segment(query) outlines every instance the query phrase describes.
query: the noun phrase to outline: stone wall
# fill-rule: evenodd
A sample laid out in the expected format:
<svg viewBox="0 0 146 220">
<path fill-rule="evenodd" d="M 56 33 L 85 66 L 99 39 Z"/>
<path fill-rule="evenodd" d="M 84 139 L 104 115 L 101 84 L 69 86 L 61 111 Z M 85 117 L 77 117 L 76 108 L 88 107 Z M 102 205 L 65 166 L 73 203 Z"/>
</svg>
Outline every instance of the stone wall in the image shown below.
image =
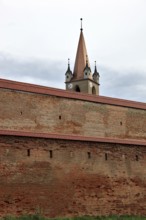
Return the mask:
<svg viewBox="0 0 146 220">
<path fill-rule="evenodd" d="M 0 136 L 0 215 L 16 215 L 41 212 L 42 214 L 50 217 L 63 216 L 98 215 L 128 214 L 146 215 L 146 149 L 144 146 L 112 144 L 77 141 L 58 140 L 38 138 L 7 136 Z"/>
<path fill-rule="evenodd" d="M 41 94 L 17 91 L 15 90 L 1 89 L 0 94 L 0 129 L 3 130 L 29 131 L 47 133 L 54 133 L 63 134 L 78 135 L 96 137 L 106 137 L 128 139 L 135 139 L 146 140 L 146 110 L 127 107 L 118 106 L 106 104 L 61 97 L 54 96 L 46 94 Z"/>
</svg>

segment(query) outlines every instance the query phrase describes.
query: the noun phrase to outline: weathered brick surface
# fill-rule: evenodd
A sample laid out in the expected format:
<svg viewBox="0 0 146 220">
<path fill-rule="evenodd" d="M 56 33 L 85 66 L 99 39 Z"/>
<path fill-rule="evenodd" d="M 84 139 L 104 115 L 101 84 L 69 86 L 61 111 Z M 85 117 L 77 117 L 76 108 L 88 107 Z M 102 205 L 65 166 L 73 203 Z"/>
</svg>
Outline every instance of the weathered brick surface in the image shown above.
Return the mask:
<svg viewBox="0 0 146 220">
<path fill-rule="evenodd" d="M 68 93 L 62 92 L 59 96 L 59 90 L 47 89 L 35 86 L 26 85 L 27 92 L 24 92 L 25 88 L 25 84 L 7 82 L 3 82 L 0 91 L 0 130 L 2 131 L 0 137 L 0 215 L 15 214 L 33 213 L 40 212 L 49 217 L 64 216 L 95 215 L 124 214 L 146 215 L 146 148 L 144 145 L 146 138 L 146 114 L 145 105 L 126 101 L 124 107 L 121 100 L 106 100 L 106 97 L 101 99 L 104 103 L 100 103 L 95 100 L 94 96 L 86 98 L 82 95 L 81 99 L 75 99 L 76 94 L 72 95 Z M 33 137 L 33 135 L 27 138 L 27 132 L 37 135 L 44 134 L 46 138 Z M 19 137 L 15 134 L 4 135 L 6 131 L 18 131 Z M 68 139 L 62 139 L 67 135 L 74 135 L 74 139 L 72 141 Z M 62 135 L 60 139 L 52 139 L 54 134 Z M 127 144 L 120 144 L 124 138 Z M 16 91 L 17 86 L 22 91 Z M 39 91 L 42 94 L 36 93 L 33 90 Z M 79 135 L 78 142 L 75 135 Z M 111 141 L 115 143 L 107 143 L 107 140 Z M 47 134 L 53 135 L 48 138 Z M 47 94 L 43 94 L 44 89 Z M 25 134 L 22 138 L 21 133 Z M 115 102 L 115 105 L 109 102 Z M 101 138 L 101 142 L 97 142 Z M 93 138 L 94 142 L 90 140 Z M 114 142 L 115 137 L 117 141 Z"/>
<path fill-rule="evenodd" d="M 33 93 L 23 92 L 12 90 L 1 89 L 0 94 L 0 129 L 3 130 L 29 131 L 38 132 L 81 135 L 85 136 L 98 137 L 110 137 L 128 139 L 135 139 L 146 140 L 146 110 L 103 104 L 85 101 L 53 96 Z"/>
<path fill-rule="evenodd" d="M 129 214 L 146 215 L 146 147 L 142 146 L 98 143 L 91 142 L 69 141 L 38 138 L 6 136 L 0 136 L 0 215 L 13 214 L 17 214 L 41 212 L 45 215 L 52 217 L 59 216 L 99 215 L 120 214 Z M 52 158 L 50 158 L 50 152 L 52 149 Z"/>
</svg>

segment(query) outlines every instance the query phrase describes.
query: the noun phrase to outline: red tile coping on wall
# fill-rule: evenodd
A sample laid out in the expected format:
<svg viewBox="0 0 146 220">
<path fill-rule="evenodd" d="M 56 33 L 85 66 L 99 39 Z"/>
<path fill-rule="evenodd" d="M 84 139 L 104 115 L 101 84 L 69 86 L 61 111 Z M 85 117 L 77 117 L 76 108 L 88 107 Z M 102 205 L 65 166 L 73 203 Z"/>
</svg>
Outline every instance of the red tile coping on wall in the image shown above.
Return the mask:
<svg viewBox="0 0 146 220">
<path fill-rule="evenodd" d="M 133 101 L 126 100 L 114 98 L 101 96 L 92 95 L 81 93 L 73 92 L 59 89 L 42 86 L 26 83 L 18 82 L 9 80 L 1 79 L 0 80 L 0 88 L 15 90 L 27 92 L 42 94 L 55 96 L 67 98 L 71 99 L 75 99 L 82 100 L 86 101 L 99 103 L 113 105 L 127 107 L 141 109 L 145 109 L 146 111 L 146 103 L 137 102 Z"/>
<path fill-rule="evenodd" d="M 146 141 L 142 140 L 130 139 L 125 139 L 107 138 L 103 138 L 99 137 L 99 138 L 83 136 L 73 135 L 66 135 L 51 133 L 38 133 L 34 132 L 16 131 L 4 130 L 0 130 L 0 135 L 3 136 L 11 136 L 28 137 L 40 138 L 51 139 L 69 140 L 72 141 L 83 141 L 94 142 L 109 143 L 129 145 L 137 145 L 146 146 Z"/>
</svg>

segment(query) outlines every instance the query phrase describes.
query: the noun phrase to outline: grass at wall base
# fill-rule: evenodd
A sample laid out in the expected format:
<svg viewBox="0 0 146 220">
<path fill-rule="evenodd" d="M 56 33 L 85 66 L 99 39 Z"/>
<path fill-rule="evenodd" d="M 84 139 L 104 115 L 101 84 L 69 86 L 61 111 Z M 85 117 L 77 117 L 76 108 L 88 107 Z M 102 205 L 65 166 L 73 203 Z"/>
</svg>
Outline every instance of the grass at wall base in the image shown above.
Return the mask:
<svg viewBox="0 0 146 220">
<path fill-rule="evenodd" d="M 82 217 L 66 218 L 52 218 L 54 219 L 50 218 L 46 218 L 42 216 L 36 215 L 28 215 L 24 216 L 16 217 L 11 216 L 7 216 L 3 218 L 0 219 L 1 220 L 146 220 L 146 217 L 136 216 L 112 216 L 106 217 L 102 216 L 98 217 L 94 217 L 86 216 Z"/>
</svg>

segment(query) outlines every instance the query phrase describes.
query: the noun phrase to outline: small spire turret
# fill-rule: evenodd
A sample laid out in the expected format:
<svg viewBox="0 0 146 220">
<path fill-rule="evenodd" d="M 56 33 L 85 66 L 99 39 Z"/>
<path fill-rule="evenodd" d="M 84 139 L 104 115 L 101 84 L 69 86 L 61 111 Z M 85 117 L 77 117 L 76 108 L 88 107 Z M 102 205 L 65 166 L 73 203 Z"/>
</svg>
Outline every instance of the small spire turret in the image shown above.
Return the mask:
<svg viewBox="0 0 146 220">
<path fill-rule="evenodd" d="M 67 72 L 71 72 L 70 67 L 70 59 L 68 57 L 68 67 Z"/>
<path fill-rule="evenodd" d="M 86 65 L 84 69 L 84 78 L 91 78 L 91 69 L 88 64 L 88 56 L 86 54 Z"/>
<path fill-rule="evenodd" d="M 95 62 L 95 66 L 94 73 L 98 74 L 99 76 L 99 73 L 97 71 L 96 60 Z"/>
<path fill-rule="evenodd" d="M 95 62 L 95 67 L 93 75 L 93 80 L 99 84 L 99 78 L 100 76 L 98 70 L 97 72 L 96 60 Z"/>
<path fill-rule="evenodd" d="M 66 73 L 65 72 L 66 78 L 66 82 L 68 82 L 72 79 L 73 75 L 71 70 L 70 67 L 70 59 L 68 57 L 68 67 Z"/>
</svg>

